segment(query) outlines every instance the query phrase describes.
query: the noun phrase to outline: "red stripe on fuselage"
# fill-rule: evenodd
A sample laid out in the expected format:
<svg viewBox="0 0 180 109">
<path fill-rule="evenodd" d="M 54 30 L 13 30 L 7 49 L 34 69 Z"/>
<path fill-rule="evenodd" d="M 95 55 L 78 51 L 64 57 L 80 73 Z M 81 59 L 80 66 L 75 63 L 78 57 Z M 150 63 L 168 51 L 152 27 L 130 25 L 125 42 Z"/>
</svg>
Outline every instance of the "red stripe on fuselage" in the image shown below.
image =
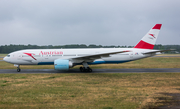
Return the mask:
<svg viewBox="0 0 180 109">
<path fill-rule="evenodd" d="M 157 24 L 151 29 L 159 29 L 160 31 L 162 24 Z"/>
<path fill-rule="evenodd" d="M 33 53 L 23 53 L 31 57 L 35 60 L 37 59 L 33 57 L 32 54 Z"/>
<path fill-rule="evenodd" d="M 134 48 L 147 49 L 153 49 L 154 47 L 154 45 L 148 43 L 141 40 Z"/>
</svg>

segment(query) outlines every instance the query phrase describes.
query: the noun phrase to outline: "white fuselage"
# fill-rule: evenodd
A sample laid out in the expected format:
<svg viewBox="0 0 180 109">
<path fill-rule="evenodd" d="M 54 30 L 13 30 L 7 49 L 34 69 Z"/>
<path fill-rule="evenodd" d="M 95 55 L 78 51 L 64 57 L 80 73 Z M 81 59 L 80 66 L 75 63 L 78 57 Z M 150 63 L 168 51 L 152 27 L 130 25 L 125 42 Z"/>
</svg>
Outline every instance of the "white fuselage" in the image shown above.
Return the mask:
<svg viewBox="0 0 180 109">
<path fill-rule="evenodd" d="M 21 70 L 20 71 L 19 65 L 54 65 L 55 70 L 68 70 L 72 67 L 76 65 L 82 65 L 85 67 L 80 67 L 80 71 L 85 72 L 92 72 L 92 69 L 87 65 L 92 64 L 97 64 L 118 63 L 122 63 L 131 61 L 143 58 L 149 57 L 154 55 L 158 52 L 163 52 L 159 50 L 153 50 L 156 41 L 160 30 L 162 25 L 163 24 L 156 24 L 139 42 L 134 48 L 110 48 L 82 49 L 36 49 L 22 50 L 11 53 L 6 56 L 3 60 L 10 63 L 15 64 L 17 64 L 14 66 L 17 66 L 17 71 L 20 72 Z"/>
<path fill-rule="evenodd" d="M 77 57 L 92 55 L 97 54 L 101 54 L 111 52 L 125 51 L 129 51 L 129 52 L 114 54 L 112 54 L 108 56 L 101 56 L 101 58 L 97 59 L 91 59 L 85 60 L 88 64 L 97 64 L 116 63 L 122 63 L 131 61 L 143 58 L 148 57 L 155 55 L 156 54 L 148 54 L 146 55 L 142 53 L 153 51 L 157 51 L 155 50 L 146 49 L 128 48 L 96 48 L 94 49 L 36 49 L 22 50 L 10 53 L 9 55 L 4 58 L 5 61 L 13 64 L 22 65 L 53 65 L 55 60 L 58 59 L 67 59 L 69 60 L 75 65 L 81 64 L 84 60 L 79 59 L 76 60 Z"/>
</svg>

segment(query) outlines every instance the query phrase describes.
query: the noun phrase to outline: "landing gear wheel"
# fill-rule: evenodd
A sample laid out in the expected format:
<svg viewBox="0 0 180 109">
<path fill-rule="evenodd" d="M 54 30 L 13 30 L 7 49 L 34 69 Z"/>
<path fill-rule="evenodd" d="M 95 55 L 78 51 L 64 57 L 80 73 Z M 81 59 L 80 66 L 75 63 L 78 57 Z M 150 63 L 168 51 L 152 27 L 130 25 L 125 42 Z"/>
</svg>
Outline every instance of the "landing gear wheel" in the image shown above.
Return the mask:
<svg viewBox="0 0 180 109">
<path fill-rule="evenodd" d="M 14 64 L 15 67 L 17 67 L 17 72 L 20 72 L 21 71 L 20 66 L 21 65 Z"/>
<path fill-rule="evenodd" d="M 84 71 L 83 67 L 80 67 L 80 71 L 83 72 Z"/>
<path fill-rule="evenodd" d="M 92 69 L 89 69 L 89 72 L 92 72 Z"/>
<path fill-rule="evenodd" d="M 17 68 L 17 72 L 20 72 L 22 70 L 19 68 Z"/>
<path fill-rule="evenodd" d="M 92 72 L 92 69 L 88 67 L 87 70 L 88 72 Z"/>
<path fill-rule="evenodd" d="M 83 72 L 92 72 L 92 69 L 88 67 L 87 66 L 87 70 L 85 67 L 80 67 L 80 71 Z"/>
</svg>

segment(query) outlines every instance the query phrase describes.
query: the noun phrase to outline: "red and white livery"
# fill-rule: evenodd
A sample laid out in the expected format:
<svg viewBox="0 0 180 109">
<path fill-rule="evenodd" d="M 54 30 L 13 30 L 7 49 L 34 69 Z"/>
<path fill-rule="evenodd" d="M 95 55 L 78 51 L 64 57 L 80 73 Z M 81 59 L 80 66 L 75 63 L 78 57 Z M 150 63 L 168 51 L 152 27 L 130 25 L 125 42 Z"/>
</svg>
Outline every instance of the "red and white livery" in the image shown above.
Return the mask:
<svg viewBox="0 0 180 109">
<path fill-rule="evenodd" d="M 133 48 L 146 49 L 153 49 L 157 39 L 159 32 L 161 28 L 162 24 L 157 24 L 142 38 L 141 41 Z"/>
<path fill-rule="evenodd" d="M 21 71 L 20 66 L 21 65 L 54 65 L 55 70 L 68 70 L 73 67 L 77 65 L 83 65 L 83 67 L 80 67 L 80 71 L 85 72 L 92 72 L 92 69 L 87 65 L 100 64 L 107 64 L 112 63 L 110 64 L 118 63 L 122 63 L 140 59 L 156 55 L 157 51 L 158 52 L 168 51 L 166 50 L 162 50 L 164 51 L 158 50 L 153 50 L 156 41 L 160 30 L 162 25 L 163 24 L 156 24 L 141 40 L 134 48 L 99 48 L 93 49 L 95 48 L 89 49 L 32 49 L 16 51 L 9 54 L 3 59 L 5 61 L 16 65 L 17 67 L 17 71 L 19 72 Z"/>
</svg>

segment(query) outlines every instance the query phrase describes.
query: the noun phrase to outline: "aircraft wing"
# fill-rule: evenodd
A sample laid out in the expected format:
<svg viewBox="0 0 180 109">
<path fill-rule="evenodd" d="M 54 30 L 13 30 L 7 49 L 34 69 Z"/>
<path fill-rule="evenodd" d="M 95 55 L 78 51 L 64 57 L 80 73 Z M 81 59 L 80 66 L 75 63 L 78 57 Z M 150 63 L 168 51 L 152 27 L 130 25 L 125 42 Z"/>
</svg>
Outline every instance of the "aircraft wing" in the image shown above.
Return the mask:
<svg viewBox="0 0 180 109">
<path fill-rule="evenodd" d="M 146 52 L 142 54 L 152 54 L 156 53 L 161 52 L 161 53 L 167 51 L 176 51 L 174 49 L 171 49 L 167 50 L 159 50 L 147 52 Z"/>
<path fill-rule="evenodd" d="M 122 51 L 112 52 L 104 53 L 94 54 L 82 56 L 71 58 L 71 60 L 75 60 L 74 61 L 76 60 L 87 61 L 89 61 L 87 62 L 92 61 L 96 59 L 100 59 L 102 57 L 109 57 L 111 55 L 120 53 L 131 52 L 128 50 L 124 51 Z"/>
</svg>

